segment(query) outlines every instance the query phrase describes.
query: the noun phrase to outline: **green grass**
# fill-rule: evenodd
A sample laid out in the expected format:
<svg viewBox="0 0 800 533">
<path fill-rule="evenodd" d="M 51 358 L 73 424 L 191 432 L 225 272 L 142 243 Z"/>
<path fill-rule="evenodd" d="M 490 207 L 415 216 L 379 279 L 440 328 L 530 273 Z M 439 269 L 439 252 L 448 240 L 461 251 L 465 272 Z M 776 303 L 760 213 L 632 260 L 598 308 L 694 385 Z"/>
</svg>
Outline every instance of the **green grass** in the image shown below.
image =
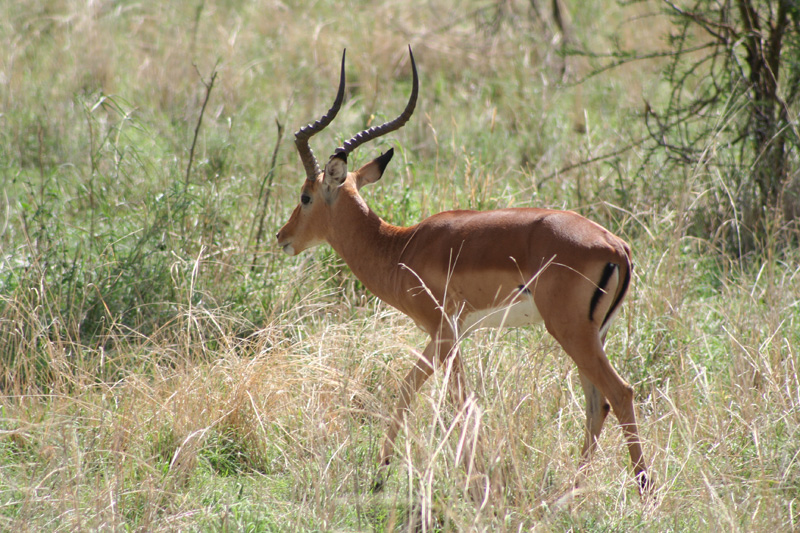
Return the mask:
<svg viewBox="0 0 800 533">
<path fill-rule="evenodd" d="M 732 211 L 702 167 L 667 175 L 638 149 L 561 172 L 577 162 L 616 151 L 642 135 L 642 100 L 663 97 L 658 62 L 638 63 L 574 84 L 593 68 L 582 56 L 562 56 L 552 20 L 536 18 L 528 2 L 346 2 L 236 3 L 232 2 L 84 3 L 62 1 L 6 4 L 0 27 L 0 202 L 0 529 L 11 531 L 133 530 L 142 531 L 426 530 L 541 531 L 793 530 L 800 527 L 800 393 L 798 343 L 800 336 L 800 253 L 777 238 L 743 260 L 726 254 L 725 237 L 706 223 Z M 320 159 L 352 133 L 401 109 L 410 89 L 406 45 L 411 42 L 423 80 L 417 112 L 406 128 L 357 151 L 356 165 L 393 146 L 397 153 L 382 181 L 363 193 L 373 209 L 395 224 L 409 224 L 443 209 L 534 205 L 574 209 L 616 231 L 633 245 L 636 266 L 633 290 L 608 339 L 608 351 L 621 374 L 634 384 L 645 452 L 657 487 L 650 502 L 639 499 L 619 429 L 611 417 L 581 492 L 568 502 L 583 436 L 583 400 L 574 366 L 542 329 L 480 332 L 464 342 L 464 356 L 477 410 L 458 425 L 439 373 L 425 387 L 401 437 L 386 491 L 376 497 L 368 492 L 387 419 L 403 375 L 426 340 L 406 318 L 372 297 L 327 246 L 289 259 L 273 246 L 272 237 L 294 207 L 303 175 L 290 134 L 328 108 L 334 93 L 341 49 L 348 48 L 348 96 L 339 118 L 312 142 Z M 615 40 L 634 45 L 669 28 L 663 20 L 633 16 L 654 7 L 600 3 L 568 7 L 570 39 L 602 51 Z M 487 477 L 498 489 L 480 503 L 469 496 L 470 474 L 457 460 L 462 433 L 480 436 Z M 203 121 L 188 183 L 189 148 L 214 65 L 219 73 Z M 260 211 L 277 135 L 276 119 L 284 126 L 267 212 Z M 264 237 L 255 237 L 263 216 Z"/>
</svg>

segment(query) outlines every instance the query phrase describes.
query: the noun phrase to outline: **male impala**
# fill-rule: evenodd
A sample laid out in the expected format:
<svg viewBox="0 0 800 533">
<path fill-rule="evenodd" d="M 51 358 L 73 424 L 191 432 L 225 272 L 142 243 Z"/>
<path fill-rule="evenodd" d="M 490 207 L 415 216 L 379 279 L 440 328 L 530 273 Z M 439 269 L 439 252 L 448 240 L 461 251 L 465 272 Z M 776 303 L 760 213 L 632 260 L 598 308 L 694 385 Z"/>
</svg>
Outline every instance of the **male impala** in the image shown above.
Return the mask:
<svg viewBox="0 0 800 533">
<path fill-rule="evenodd" d="M 331 109 L 317 121 L 298 130 L 294 139 L 306 173 L 299 204 L 276 236 L 279 244 L 290 256 L 327 241 L 371 292 L 407 315 L 432 338 L 404 381 L 382 450 L 375 488 L 380 489 L 394 449 L 394 441 L 414 396 L 438 364 L 451 360 L 456 400 L 465 401 L 465 390 L 457 343 L 460 337 L 478 327 L 520 326 L 542 322 L 577 365 L 586 399 L 586 430 L 581 462 L 585 464 L 592 454 L 608 412 L 612 407 L 623 429 L 639 487 L 644 490 L 648 484 L 633 404 L 633 388 L 614 370 L 604 351 L 605 335 L 626 294 L 631 278 L 631 254 L 628 244 L 605 229 L 573 212 L 531 208 L 505 209 L 483 212 L 461 210 L 438 213 L 409 228 L 391 226 L 372 211 L 359 194 L 361 187 L 379 180 L 393 155 L 392 148 L 354 172 L 347 172 L 347 156 L 359 145 L 401 128 L 414 112 L 418 93 L 418 76 L 412 53 L 413 89 L 405 110 L 394 121 L 360 132 L 337 149 L 322 172 L 308 144 L 310 137 L 324 129 L 335 118 L 344 97 L 345 73 L 343 54 L 338 94 Z"/>
</svg>

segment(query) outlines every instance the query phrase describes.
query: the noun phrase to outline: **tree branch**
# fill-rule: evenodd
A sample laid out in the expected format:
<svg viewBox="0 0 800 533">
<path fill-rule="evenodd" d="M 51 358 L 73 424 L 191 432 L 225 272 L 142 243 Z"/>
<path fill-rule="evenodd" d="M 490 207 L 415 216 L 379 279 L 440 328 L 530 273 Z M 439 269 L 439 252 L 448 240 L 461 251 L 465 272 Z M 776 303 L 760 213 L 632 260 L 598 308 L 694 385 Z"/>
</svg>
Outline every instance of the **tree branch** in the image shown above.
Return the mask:
<svg viewBox="0 0 800 533">
<path fill-rule="evenodd" d="M 184 194 L 186 193 L 189 184 L 195 149 L 205 110 L 218 73 L 217 72 L 217 66 L 216 64 L 209 81 L 207 82 L 201 78 L 202 83 L 206 88 L 206 92 L 197 123 L 195 128 L 193 140 L 190 148 L 189 159 L 186 170 L 184 189 Z M 197 69 L 196 64 L 194 69 Z"/>
<path fill-rule="evenodd" d="M 270 167 L 263 179 L 259 196 L 264 195 L 263 201 L 260 208 L 260 212 L 258 216 L 258 228 L 256 233 L 251 271 L 255 270 L 256 261 L 258 252 L 263 234 L 263 230 L 267 211 L 268 204 L 271 195 L 277 162 L 277 158 L 283 134 L 283 126 L 276 117 L 275 121 L 277 129 L 277 136 L 271 159 Z"/>
</svg>

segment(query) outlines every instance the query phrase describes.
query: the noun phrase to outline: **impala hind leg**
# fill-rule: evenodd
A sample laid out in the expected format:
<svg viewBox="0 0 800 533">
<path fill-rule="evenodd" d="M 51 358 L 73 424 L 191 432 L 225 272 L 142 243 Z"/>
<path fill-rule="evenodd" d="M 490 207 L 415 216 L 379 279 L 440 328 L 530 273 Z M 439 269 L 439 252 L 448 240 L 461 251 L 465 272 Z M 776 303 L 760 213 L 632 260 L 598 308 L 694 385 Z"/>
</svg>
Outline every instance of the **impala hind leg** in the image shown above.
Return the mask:
<svg viewBox="0 0 800 533">
<path fill-rule="evenodd" d="M 425 349 L 405 378 L 401 386 L 399 399 L 389 425 L 382 449 L 377 473 L 372 487 L 373 493 L 382 490 L 384 484 L 388 466 L 394 453 L 394 444 L 406 414 L 409 410 L 416 394 L 433 372 L 437 360 L 441 361 L 449 354 L 453 346 L 453 341 L 443 341 L 434 337 Z"/>
<path fill-rule="evenodd" d="M 587 398 L 587 440 L 584 446 L 584 456 L 582 462 L 588 459 L 586 453 L 590 454 L 594 449 L 597 435 L 602 427 L 601 417 L 603 404 L 599 402 L 600 412 L 588 412 L 596 406 L 590 406 L 590 402 L 596 402 L 603 397 L 607 398 L 622 428 L 625 437 L 635 476 L 641 492 L 649 491 L 649 485 L 635 413 L 633 400 L 634 394 L 633 388 L 618 374 L 609 361 L 604 351 L 602 341 L 598 335 L 585 333 L 581 335 L 556 336 L 567 353 L 577 364 L 581 377 L 582 383 L 586 380 L 591 384 Z"/>
<path fill-rule="evenodd" d="M 585 397 L 586 407 L 586 417 L 585 440 L 581 455 L 581 459 L 579 471 L 583 470 L 589 463 L 593 455 L 597 445 L 597 440 L 602 430 L 603 426 L 611 407 L 607 400 L 584 372 L 579 371 L 581 382 Z"/>
</svg>

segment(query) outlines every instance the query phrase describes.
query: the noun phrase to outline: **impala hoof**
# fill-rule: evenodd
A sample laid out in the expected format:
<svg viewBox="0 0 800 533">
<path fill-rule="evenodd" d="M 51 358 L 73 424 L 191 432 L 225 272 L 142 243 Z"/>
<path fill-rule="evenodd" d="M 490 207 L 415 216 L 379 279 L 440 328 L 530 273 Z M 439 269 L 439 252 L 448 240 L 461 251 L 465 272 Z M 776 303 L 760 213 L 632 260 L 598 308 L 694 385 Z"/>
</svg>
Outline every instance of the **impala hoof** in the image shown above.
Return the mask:
<svg viewBox="0 0 800 533">
<path fill-rule="evenodd" d="M 643 471 L 636 475 L 636 478 L 639 489 L 640 495 L 644 497 L 648 496 L 653 492 L 653 487 L 652 480 L 648 476 L 646 471 Z"/>
</svg>

